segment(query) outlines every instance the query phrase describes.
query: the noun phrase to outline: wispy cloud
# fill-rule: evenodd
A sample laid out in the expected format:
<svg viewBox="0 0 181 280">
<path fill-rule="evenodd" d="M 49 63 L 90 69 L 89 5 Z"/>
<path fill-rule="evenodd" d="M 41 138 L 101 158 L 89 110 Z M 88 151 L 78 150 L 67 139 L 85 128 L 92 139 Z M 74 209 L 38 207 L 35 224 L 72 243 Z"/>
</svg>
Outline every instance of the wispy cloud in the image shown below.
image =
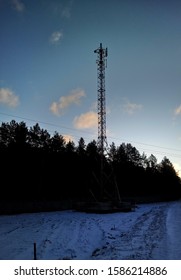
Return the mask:
<svg viewBox="0 0 181 280">
<path fill-rule="evenodd" d="M 58 116 L 64 114 L 66 108 L 67 108 L 73 104 L 76 105 L 80 105 L 81 101 L 81 98 L 86 96 L 84 90 L 82 89 L 75 89 L 71 91 L 69 95 L 65 96 L 61 96 L 60 98 L 57 102 L 55 101 L 51 104 L 50 109 L 50 111 L 54 114 Z"/>
<path fill-rule="evenodd" d="M 71 12 L 73 1 L 74 0 L 72 0 L 68 2 L 66 6 L 63 7 L 61 15 L 62 15 L 62 17 L 66 18 L 70 18 L 71 16 Z"/>
<path fill-rule="evenodd" d="M 56 31 L 52 33 L 49 40 L 51 44 L 58 44 L 63 37 L 63 32 L 59 31 Z"/>
<path fill-rule="evenodd" d="M 142 109 L 142 105 L 140 104 L 132 103 L 128 101 L 126 101 L 124 105 L 122 107 L 124 112 L 130 115 L 132 115 L 136 113 L 136 112 L 141 110 Z"/>
<path fill-rule="evenodd" d="M 54 15 L 60 17 L 67 19 L 71 18 L 72 8 L 73 4 L 73 0 L 66 0 L 66 2 L 65 0 L 63 4 L 63 1 L 56 1 L 56 4 L 54 1 L 50 1 L 50 8 L 53 12 Z"/>
<path fill-rule="evenodd" d="M 84 114 L 80 114 L 82 115 L 75 117 L 73 123 L 74 123 L 74 127 L 78 129 L 85 129 L 96 128 L 97 126 L 98 120 L 97 113 L 93 111 L 91 111 Z"/>
<path fill-rule="evenodd" d="M 0 104 L 4 104 L 10 107 L 14 107 L 18 106 L 19 102 L 19 97 L 16 95 L 15 94 L 11 89 L 7 88 L 0 88 Z"/>
<path fill-rule="evenodd" d="M 174 111 L 174 115 L 179 116 L 177 115 L 181 115 L 181 105 L 177 107 Z"/>
<path fill-rule="evenodd" d="M 12 4 L 14 9 L 18 12 L 23 12 L 25 10 L 25 6 L 23 2 L 20 0 L 12 0 Z"/>
</svg>

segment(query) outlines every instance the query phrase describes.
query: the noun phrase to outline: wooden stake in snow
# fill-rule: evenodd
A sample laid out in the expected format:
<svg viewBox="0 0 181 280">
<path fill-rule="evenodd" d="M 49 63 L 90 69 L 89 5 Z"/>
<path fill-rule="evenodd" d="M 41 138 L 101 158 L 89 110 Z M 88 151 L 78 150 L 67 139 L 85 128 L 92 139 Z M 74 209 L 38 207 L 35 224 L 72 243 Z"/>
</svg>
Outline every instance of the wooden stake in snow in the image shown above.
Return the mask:
<svg viewBox="0 0 181 280">
<path fill-rule="evenodd" d="M 36 241 L 34 244 L 34 260 L 37 260 L 36 251 Z"/>
</svg>

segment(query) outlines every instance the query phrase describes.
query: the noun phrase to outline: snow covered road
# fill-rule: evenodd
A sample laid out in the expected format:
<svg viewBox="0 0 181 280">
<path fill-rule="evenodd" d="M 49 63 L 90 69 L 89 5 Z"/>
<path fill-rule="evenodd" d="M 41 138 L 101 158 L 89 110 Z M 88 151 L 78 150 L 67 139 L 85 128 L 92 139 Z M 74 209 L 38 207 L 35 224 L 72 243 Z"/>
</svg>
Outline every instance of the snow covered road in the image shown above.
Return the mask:
<svg viewBox="0 0 181 280">
<path fill-rule="evenodd" d="M 181 202 L 180 202 L 172 204 L 172 207 L 169 208 L 167 218 L 167 243 L 168 241 L 167 248 L 169 249 L 167 253 L 168 258 L 171 259 L 175 260 L 177 259 L 181 260 Z"/>
<path fill-rule="evenodd" d="M 181 252 L 180 248 L 181 240 L 181 202 L 140 204 L 134 212 L 105 214 L 91 214 L 72 211 L 65 211 L 24 214 L 5 216 L 0 216 L 0 259 L 9 260 L 29 260 L 33 259 L 33 245 L 35 241 L 37 245 L 37 258 L 43 260 L 74 259 L 84 260 L 99 259 L 112 259 L 116 260 L 121 259 L 151 259 L 181 259 Z"/>
</svg>

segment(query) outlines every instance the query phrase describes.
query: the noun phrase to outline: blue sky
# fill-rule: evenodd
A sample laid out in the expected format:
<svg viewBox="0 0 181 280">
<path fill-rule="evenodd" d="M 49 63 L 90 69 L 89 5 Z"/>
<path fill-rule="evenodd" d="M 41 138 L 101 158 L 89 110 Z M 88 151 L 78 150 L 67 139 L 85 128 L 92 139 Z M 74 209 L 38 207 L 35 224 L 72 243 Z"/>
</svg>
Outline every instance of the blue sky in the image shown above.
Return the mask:
<svg viewBox="0 0 181 280">
<path fill-rule="evenodd" d="M 160 162 L 166 155 L 177 169 L 181 171 L 181 63 L 181 2 L 173 0 L 49 0 L 0 0 L 0 55 L 1 59 L 0 70 L 0 122 L 8 122 L 14 119 L 18 122 L 23 121 L 30 127 L 38 122 L 41 128 L 47 129 L 52 135 L 56 130 L 62 135 L 67 136 L 77 144 L 81 136 L 87 143 L 93 139 L 97 140 L 97 70 L 95 49 L 102 43 L 104 48 L 108 47 L 108 54 L 106 74 L 106 106 L 107 110 L 106 121 L 108 144 L 114 143 L 119 146 L 122 142 L 130 143 L 138 149 L 140 153 L 145 152 L 147 156 L 154 154 Z"/>
</svg>

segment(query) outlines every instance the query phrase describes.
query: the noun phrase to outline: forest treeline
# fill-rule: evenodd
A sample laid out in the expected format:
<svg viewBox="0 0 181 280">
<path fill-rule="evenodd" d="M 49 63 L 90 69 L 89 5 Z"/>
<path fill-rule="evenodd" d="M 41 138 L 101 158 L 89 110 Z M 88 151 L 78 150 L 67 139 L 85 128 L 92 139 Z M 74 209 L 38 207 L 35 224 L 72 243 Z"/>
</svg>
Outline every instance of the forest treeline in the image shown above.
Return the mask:
<svg viewBox="0 0 181 280">
<path fill-rule="evenodd" d="M 129 143 L 122 143 L 118 146 L 113 142 L 109 147 L 106 155 L 102 158 L 96 142 L 94 139 L 86 145 L 84 139 L 81 137 L 77 144 L 72 141 L 66 142 L 63 136 L 56 131 L 51 135 L 37 123 L 33 126 L 28 128 L 25 122 L 17 122 L 13 120 L 8 123 L 2 123 L 0 129 L 1 185 L 1 194 L 0 199 L 1 203 L 9 201 L 13 202 L 18 201 L 30 202 L 45 201 L 73 201 L 100 198 L 101 161 L 103 164 L 103 181 L 105 193 L 102 195 L 111 199 L 116 197 L 118 191 L 121 198 L 131 198 L 133 199 L 149 197 L 158 200 L 173 200 L 181 197 L 181 181 L 171 162 L 167 157 L 163 157 L 162 161 L 158 163 L 156 158 L 152 153 L 149 157 L 141 153 L 133 146 Z"/>
</svg>

